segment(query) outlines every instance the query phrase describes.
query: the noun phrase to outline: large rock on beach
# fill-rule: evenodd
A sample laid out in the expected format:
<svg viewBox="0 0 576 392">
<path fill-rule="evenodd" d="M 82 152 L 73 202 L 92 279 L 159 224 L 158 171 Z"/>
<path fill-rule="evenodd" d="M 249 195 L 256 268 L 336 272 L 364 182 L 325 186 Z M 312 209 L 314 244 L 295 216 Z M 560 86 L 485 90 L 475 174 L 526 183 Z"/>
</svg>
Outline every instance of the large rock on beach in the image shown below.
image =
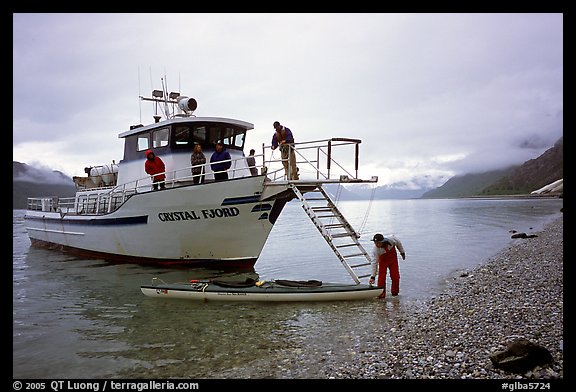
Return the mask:
<svg viewBox="0 0 576 392">
<path fill-rule="evenodd" d="M 553 358 L 550 352 L 544 347 L 534 343 L 526 339 L 520 338 L 510 342 L 505 350 L 498 351 L 490 355 L 490 359 L 495 367 L 512 373 L 523 374 L 533 369 L 538 366 L 542 366 L 552 364 Z"/>
<path fill-rule="evenodd" d="M 521 233 L 516 233 L 511 236 L 512 239 L 521 238 L 535 238 L 538 236 L 534 234 L 531 234 L 529 235 L 523 232 Z"/>
</svg>

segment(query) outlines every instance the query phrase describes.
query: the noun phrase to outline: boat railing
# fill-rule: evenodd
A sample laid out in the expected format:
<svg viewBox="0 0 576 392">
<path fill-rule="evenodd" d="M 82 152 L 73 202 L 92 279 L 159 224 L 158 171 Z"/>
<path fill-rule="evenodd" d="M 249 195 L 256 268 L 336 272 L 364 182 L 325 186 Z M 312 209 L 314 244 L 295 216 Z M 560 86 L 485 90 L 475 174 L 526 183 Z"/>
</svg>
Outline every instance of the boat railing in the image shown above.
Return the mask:
<svg viewBox="0 0 576 392">
<path fill-rule="evenodd" d="M 75 197 L 60 198 L 56 197 L 50 197 L 28 198 L 28 210 L 51 212 L 58 212 L 62 214 L 87 215 L 101 215 L 115 211 L 127 200 L 135 194 L 152 190 L 150 176 L 146 176 L 123 184 L 113 186 L 81 189 L 77 192 Z M 163 174 L 167 177 L 163 184 L 169 188 L 173 188 L 193 184 L 195 178 L 212 174 L 208 169 L 212 163 L 208 162 L 200 165 L 191 165 L 157 174 Z M 246 157 L 241 157 L 222 161 L 220 163 L 231 162 L 231 166 L 228 170 L 230 179 L 250 176 L 250 166 L 246 164 Z M 192 174 L 192 168 L 201 168 L 200 174 Z M 261 155 L 254 155 L 255 159 L 262 157 Z M 212 178 L 204 181 L 211 182 Z"/>
<path fill-rule="evenodd" d="M 358 177 L 359 148 L 360 140 L 343 138 L 332 138 L 307 142 L 295 143 L 289 147 L 294 150 L 301 181 L 313 180 L 323 182 L 365 182 Z M 56 197 L 28 198 L 28 209 L 31 210 L 79 215 L 100 215 L 110 213 L 117 209 L 135 194 L 151 191 L 151 180 L 149 175 L 120 185 L 86 189 L 78 191 L 75 197 L 60 198 Z M 258 174 L 265 174 L 268 181 L 275 182 L 286 181 L 286 176 L 281 155 L 264 144 L 262 154 L 254 155 L 256 162 L 261 161 L 261 165 L 257 163 L 254 167 L 258 168 Z M 193 184 L 195 178 L 203 175 L 207 176 L 213 172 L 208 169 L 212 163 L 208 162 L 201 165 L 192 165 L 163 172 L 166 176 L 165 185 L 168 189 Z M 227 170 L 231 179 L 251 176 L 250 169 L 246 162 L 246 157 L 239 157 L 221 162 L 231 162 L 231 167 Z M 353 154 L 343 155 L 339 149 L 346 146 L 353 149 Z M 352 168 L 347 168 L 335 159 L 344 157 Z M 198 167 L 202 169 L 200 174 L 192 174 L 192 168 Z M 376 176 L 367 181 L 374 182 L 378 180 Z M 212 178 L 204 181 L 211 182 Z"/>
<path fill-rule="evenodd" d="M 192 181 L 196 178 L 204 176 L 206 182 L 206 176 L 215 173 L 211 170 L 207 170 L 212 163 L 208 162 L 204 164 L 189 166 L 168 171 L 164 173 L 168 179 L 164 182 L 168 186 L 175 187 Z M 247 164 L 245 156 L 237 158 L 219 161 L 218 163 L 224 163 L 231 162 L 231 167 L 225 171 L 229 173 L 229 179 L 241 178 L 251 176 L 250 168 L 256 168 L 259 174 L 262 173 L 262 166 L 256 164 L 251 166 Z M 192 168 L 200 168 L 200 174 L 192 174 Z M 254 155 L 255 161 L 259 158 L 263 158 L 265 154 L 257 154 L 259 155 Z M 149 176 L 140 180 L 149 182 Z M 209 178 L 207 182 L 212 181 Z"/>
<path fill-rule="evenodd" d="M 300 180 L 314 180 L 330 182 L 364 182 L 359 177 L 359 145 L 362 140 L 346 138 L 332 138 L 327 139 L 296 143 L 289 145 L 295 154 Z M 278 149 L 272 150 L 270 145 L 262 144 L 264 157 L 267 151 L 271 151 L 269 157 L 265 158 L 264 169 L 271 181 L 285 181 L 286 177 L 283 161 L 287 161 L 290 170 L 290 159 L 282 159 L 281 153 L 275 154 Z M 372 177 L 369 181 L 374 182 L 378 178 Z M 340 162 L 348 162 L 347 166 Z"/>
</svg>

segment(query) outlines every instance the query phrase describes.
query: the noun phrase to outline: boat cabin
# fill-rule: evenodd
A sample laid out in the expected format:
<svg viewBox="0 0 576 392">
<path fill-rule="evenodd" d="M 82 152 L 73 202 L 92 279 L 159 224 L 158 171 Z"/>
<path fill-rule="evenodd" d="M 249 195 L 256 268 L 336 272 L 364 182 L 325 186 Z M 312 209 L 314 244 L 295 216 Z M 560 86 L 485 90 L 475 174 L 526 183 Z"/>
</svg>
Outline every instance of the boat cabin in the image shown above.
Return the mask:
<svg viewBox="0 0 576 392">
<path fill-rule="evenodd" d="M 211 155 L 215 150 L 215 143 L 221 140 L 232 159 L 232 166 L 229 172 L 230 178 L 249 176 L 250 172 L 245 160 L 243 150 L 247 131 L 254 128 L 253 124 L 235 119 L 208 117 L 185 117 L 183 118 L 174 118 L 144 126 L 140 125 L 132 126 L 130 130 L 119 134 L 119 138 L 124 138 L 124 157 L 119 163 L 119 170 L 117 184 L 125 184 L 147 176 L 144 170 L 145 152 L 150 149 L 163 160 L 166 166 L 166 181 L 191 179 L 190 159 L 195 144 L 200 144 L 207 161 L 205 181 L 213 180 L 213 175 L 209 164 Z"/>
</svg>

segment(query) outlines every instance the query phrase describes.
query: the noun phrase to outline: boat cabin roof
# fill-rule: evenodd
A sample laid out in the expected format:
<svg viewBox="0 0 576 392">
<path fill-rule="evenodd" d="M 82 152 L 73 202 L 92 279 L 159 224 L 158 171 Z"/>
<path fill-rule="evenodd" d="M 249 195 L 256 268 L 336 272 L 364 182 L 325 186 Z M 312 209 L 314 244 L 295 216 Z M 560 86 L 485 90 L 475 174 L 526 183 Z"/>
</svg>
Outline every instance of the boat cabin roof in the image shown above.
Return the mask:
<svg viewBox="0 0 576 392">
<path fill-rule="evenodd" d="M 216 117 L 186 117 L 174 118 L 163 121 L 162 122 L 154 123 L 144 126 L 140 125 L 134 126 L 129 130 L 121 133 L 117 136 L 120 138 L 124 138 L 128 136 L 151 130 L 157 128 L 173 124 L 184 123 L 212 123 L 229 124 L 243 128 L 247 130 L 253 129 L 254 125 L 251 123 L 235 119 Z"/>
</svg>

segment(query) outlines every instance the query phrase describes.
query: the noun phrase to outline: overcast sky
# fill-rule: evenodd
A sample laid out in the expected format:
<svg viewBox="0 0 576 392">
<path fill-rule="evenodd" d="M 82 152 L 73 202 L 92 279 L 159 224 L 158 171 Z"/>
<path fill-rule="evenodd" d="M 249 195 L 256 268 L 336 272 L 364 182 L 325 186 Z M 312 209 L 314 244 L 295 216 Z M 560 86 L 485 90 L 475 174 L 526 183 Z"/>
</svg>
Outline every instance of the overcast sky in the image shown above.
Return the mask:
<svg viewBox="0 0 576 392">
<path fill-rule="evenodd" d="M 359 13 L 265 14 L 36 14 L 13 14 L 13 160 L 84 177 L 84 167 L 121 161 L 124 141 L 117 136 L 134 124 L 152 122 L 152 106 L 138 99 L 139 94 L 149 96 L 152 89 L 161 89 L 160 78 L 166 76 L 169 91 L 179 91 L 198 100 L 197 116 L 234 117 L 256 125 L 247 137 L 246 151 L 270 143 L 276 119 L 292 130 L 297 142 L 332 137 L 361 138 L 361 177 L 379 175 L 379 185 L 428 179 L 431 186 L 439 186 L 454 175 L 501 168 L 537 157 L 563 135 L 563 15 L 559 13 L 417 14 L 363 14 Z"/>
</svg>

